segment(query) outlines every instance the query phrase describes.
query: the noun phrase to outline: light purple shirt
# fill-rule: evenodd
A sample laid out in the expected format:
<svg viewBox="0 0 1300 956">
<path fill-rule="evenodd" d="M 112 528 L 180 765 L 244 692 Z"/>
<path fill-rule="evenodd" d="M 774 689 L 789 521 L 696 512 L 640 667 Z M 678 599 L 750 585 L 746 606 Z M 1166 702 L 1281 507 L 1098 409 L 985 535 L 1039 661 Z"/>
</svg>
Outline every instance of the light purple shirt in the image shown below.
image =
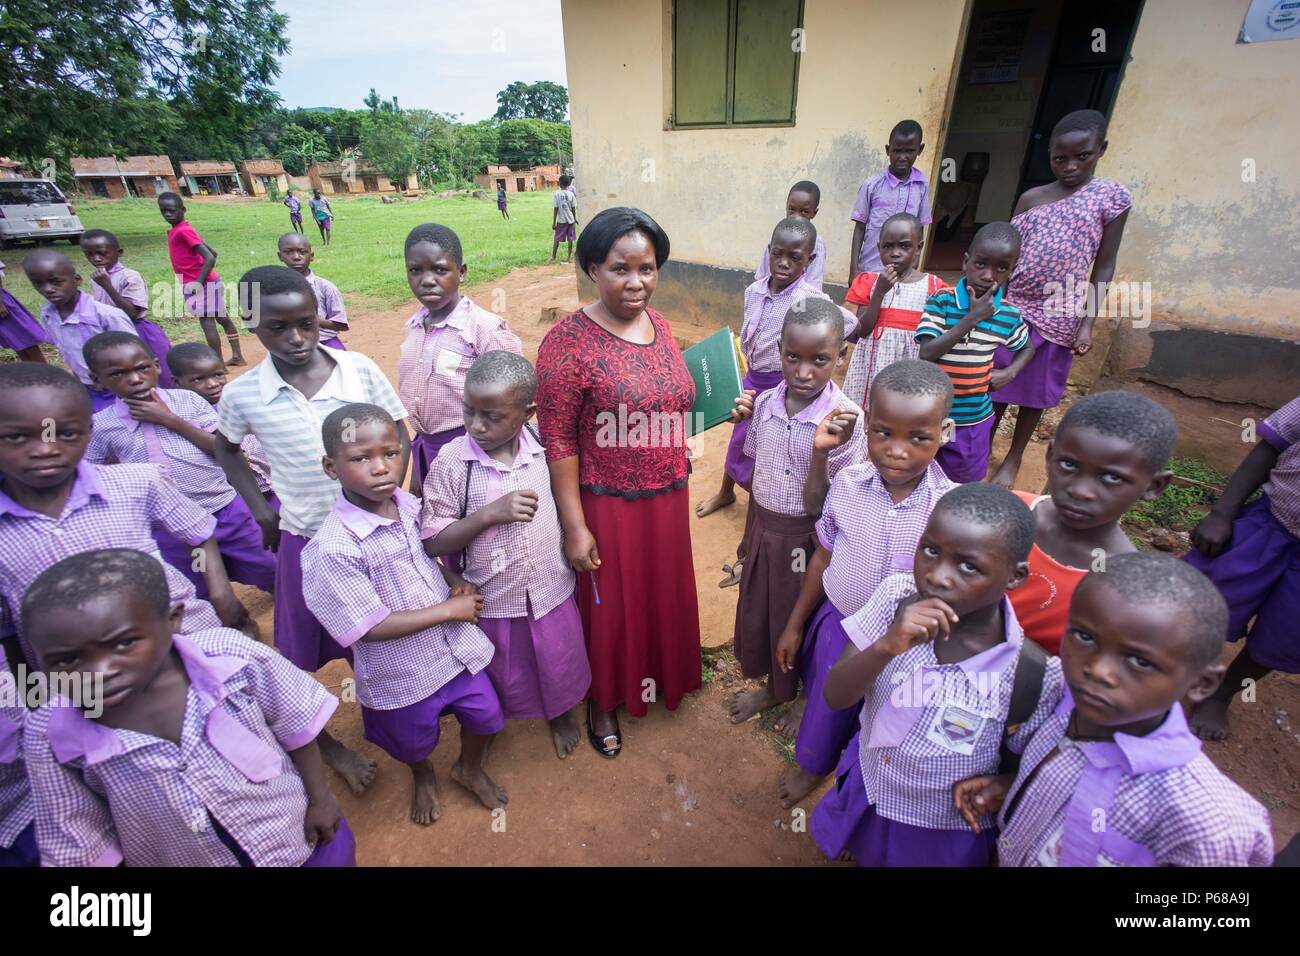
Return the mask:
<svg viewBox="0 0 1300 956">
<path fill-rule="evenodd" d="M 90 373 L 82 352 L 85 343 L 97 333 L 115 331 L 137 334 L 136 326 L 125 313 L 113 306 L 100 303 L 85 292 L 80 292 L 75 308 L 66 318 L 61 317 L 56 306 L 48 301 L 41 307 L 40 318 L 60 352 L 66 365 L 84 384 L 93 387 Z"/>
<path fill-rule="evenodd" d="M 747 287 L 744 294 L 744 309 L 740 337 L 740 347 L 750 371 L 780 371 L 780 337 L 786 313 L 801 299 L 819 298 L 831 301 L 829 296 L 805 282 L 802 276 L 779 292 L 774 294 L 770 289 L 768 280 L 756 280 Z M 841 308 L 845 318 L 845 333 L 847 337 L 856 327 L 857 321 L 854 315 Z"/>
<path fill-rule="evenodd" d="M 929 205 L 927 180 L 923 173 L 913 166 L 907 180 L 898 180 L 888 168 L 863 182 L 860 186 L 851 216 L 852 221 L 863 223 L 866 228 L 859 256 L 859 271 L 882 272 L 883 266 L 878 249 L 879 233 L 884 221 L 894 214 L 906 212 L 916 216 L 923 226 L 932 221 Z"/>
<path fill-rule="evenodd" d="M 112 405 L 95 414 L 91 438 L 84 458 L 94 464 L 120 463 L 157 465 L 184 494 L 210 514 L 229 505 L 236 495 L 218 462 L 181 435 L 166 428 L 132 419 L 127 403 L 117 397 Z M 160 401 L 179 417 L 207 432 L 216 432 L 217 411 L 196 394 L 186 390 L 157 388 L 156 392 Z"/>
<path fill-rule="evenodd" d="M 861 609 L 887 575 L 912 571 L 917 544 L 940 497 L 956 486 L 935 462 L 931 462 L 917 487 L 903 502 L 895 504 L 873 463 L 866 461 L 847 467 L 833 479 L 816 529 L 820 544 L 831 551 L 831 559 L 822 578 L 825 594 L 840 614 L 847 617 Z M 857 425 L 865 430 L 863 418 Z"/>
<path fill-rule="evenodd" d="M 291 215 L 300 215 L 301 206 L 301 202 L 295 195 L 287 195 L 282 202 L 289 208 Z"/>
<path fill-rule="evenodd" d="M 1279 451 L 1279 456 L 1263 488 L 1269 499 L 1271 512 L 1278 522 L 1295 537 L 1300 538 L 1300 398 L 1296 398 L 1276 411 L 1257 426 L 1257 435 Z"/>
<path fill-rule="evenodd" d="M 340 645 L 353 648 L 358 698 L 364 706 L 379 710 L 398 709 L 426 699 L 465 670 L 478 674 L 491 660 L 494 646 L 476 625 L 458 621 L 433 626 L 393 640 L 366 642 L 360 639 L 394 612 L 428 608 L 446 601 L 451 593 L 437 564 L 424 553 L 419 526 L 420 500 L 400 489 L 393 494 L 399 510 L 398 519 L 386 519 L 350 504 L 340 492 L 336 506 L 302 552 L 304 598 L 318 619 Z"/>
<path fill-rule="evenodd" d="M 28 783 L 23 757 L 22 733 L 27 711 L 21 700 L 25 688 L 17 685 L 14 676 L 10 673 L 4 652 L 0 646 L 0 686 L 4 695 L 0 702 L 0 848 L 9 848 L 34 819 L 35 806 Z"/>
<path fill-rule="evenodd" d="M 107 270 L 113 287 L 125 300 L 138 307 L 144 308 L 145 312 L 136 321 L 147 317 L 149 302 L 147 286 L 142 276 L 138 271 L 126 267 L 119 263 Z M 92 280 L 90 284 L 90 294 L 96 302 L 113 308 L 117 308 L 106 290 Z M 158 356 L 159 360 L 164 360 L 166 356 Z"/>
<path fill-rule="evenodd" d="M 349 325 L 342 297 L 334 283 L 310 271 L 304 276 L 312 287 L 316 298 L 318 320 L 340 323 L 345 326 Z M 337 338 L 339 334 L 337 330 L 319 327 L 321 341 Z"/>
<path fill-rule="evenodd" d="M 1006 640 L 959 663 L 940 664 L 932 642 L 917 645 L 890 659 L 866 694 L 860 717 L 859 760 L 866 794 L 880 815 L 894 821 L 938 830 L 966 830 L 968 826 L 953 804 L 951 786 L 966 777 L 997 772 L 1014 678 L 1025 636 L 1005 595 L 1002 600 Z M 893 621 L 899 603 L 916 591 L 914 577 L 909 573 L 888 576 L 863 608 L 843 621 L 844 630 L 860 652 L 882 638 Z M 1052 712 L 1060 695 L 1062 672 L 1059 657 L 1047 660 L 1040 700 L 1032 715 L 1006 742 L 1018 754 Z M 991 818 L 981 818 L 981 829 L 992 825 Z"/>
<path fill-rule="evenodd" d="M 1271 866 L 1274 857 L 1269 814 L 1259 803 L 1217 769 L 1188 728 L 1181 705 L 1175 702 L 1161 726 L 1142 738 L 1119 733 L 1112 741 L 1076 741 L 1066 735 L 1074 703 L 1067 687 L 1061 687 L 1059 705 L 1027 744 L 1019 770 L 1000 812 L 999 864 L 1003 866 Z"/>
<path fill-rule="evenodd" d="M 17 633 L 29 666 L 40 666 L 23 638 L 20 614 L 23 595 L 42 572 L 64 558 L 87 551 L 111 548 L 127 548 L 147 553 L 162 563 L 168 579 L 171 601 L 186 606 L 182 626 L 185 633 L 221 625 L 213 606 L 197 598 L 193 585 L 182 573 L 163 561 L 151 531 L 155 524 L 194 547 L 212 537 L 217 520 L 188 498 L 153 465 L 127 464 L 104 466 L 82 461 L 62 514 L 56 519 L 27 510 L 0 491 L 0 633 Z"/>
<path fill-rule="evenodd" d="M 819 291 L 823 290 L 826 260 L 826 246 L 822 237 L 819 233 L 816 238 L 814 249 L 815 257 L 805 270 L 802 279 L 805 284 Z M 755 273 L 755 280 L 760 281 L 769 279 L 771 275 L 770 262 L 770 247 L 765 245 L 762 252 L 759 265 Z"/>
<path fill-rule="evenodd" d="M 787 386 L 784 382 L 757 397 L 744 446 L 744 453 L 755 461 L 752 488 L 753 500 L 766 510 L 786 515 L 804 516 L 803 488 L 811 466 L 814 437 L 821 420 L 833 411 L 850 409 L 859 413 L 852 434 L 847 442 L 828 455 L 828 473 L 832 478 L 844 468 L 862 461 L 864 451 L 862 411 L 830 380 L 821 394 L 793 417 L 787 415 L 786 404 Z"/>
<path fill-rule="evenodd" d="M 232 630 L 219 628 L 173 637 L 174 647 L 190 679 L 179 744 L 137 731 L 116 729 L 91 719 L 78 708 L 54 701 L 32 712 L 26 728 L 27 764 L 37 808 L 37 838 L 44 866 L 89 866 L 236 866 L 239 861 L 215 832 L 215 820 L 258 866 L 300 866 L 311 853 L 303 830 L 308 794 L 288 753 L 313 742 L 338 705 L 320 683 L 272 650 Z"/>
<path fill-rule="evenodd" d="M 531 521 L 494 525 L 475 538 L 467 549 L 467 565 L 462 575 L 482 591 L 484 598 L 483 617 L 497 618 L 525 617 L 530 611 L 535 618 L 541 618 L 574 594 L 575 576 L 563 554 L 562 533 L 552 493 L 544 448 L 525 427 L 520 433 L 518 453 L 510 466 L 503 465 L 484 452 L 472 438 L 462 435 L 443 447 L 429 469 L 423 488 L 422 537 L 430 539 L 461 518 L 462 504 L 470 516 L 506 494 L 529 489 L 538 494 L 538 508 Z M 466 474 L 469 478 L 466 498 Z"/>
</svg>

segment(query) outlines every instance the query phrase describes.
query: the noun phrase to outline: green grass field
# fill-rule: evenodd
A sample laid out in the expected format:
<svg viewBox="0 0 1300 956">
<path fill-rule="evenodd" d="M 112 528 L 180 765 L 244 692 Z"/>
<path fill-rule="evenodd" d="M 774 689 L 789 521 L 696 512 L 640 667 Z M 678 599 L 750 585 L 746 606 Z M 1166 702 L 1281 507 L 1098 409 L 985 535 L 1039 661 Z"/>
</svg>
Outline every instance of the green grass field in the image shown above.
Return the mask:
<svg viewBox="0 0 1300 956">
<path fill-rule="evenodd" d="M 330 197 L 335 217 L 331 247 L 324 247 L 304 202 L 305 227 L 316 256 L 312 269 L 337 284 L 349 306 L 390 308 L 412 299 L 405 278 L 402 251 L 405 236 L 414 225 L 433 221 L 449 226 L 460 236 L 468 269 L 467 284 L 491 280 L 517 267 L 535 265 L 550 260 L 551 193 L 511 194 L 508 222 L 501 219 L 494 200 L 463 196 L 414 200 L 384 205 L 377 196 Z M 218 255 L 217 270 L 228 284 L 252 266 L 276 263 L 276 243 L 280 234 L 290 228 L 287 207 L 270 201 L 210 202 L 200 200 L 187 203 L 187 218 Z M 136 199 L 108 200 L 78 198 L 74 202 L 84 227 L 114 231 L 125 249 L 123 264 L 140 271 L 149 285 L 173 282 L 166 246 L 166 227 L 153 200 Z M 7 269 L 5 287 L 36 315 L 43 301 L 27 282 L 20 264 L 30 246 L 0 252 Z M 174 342 L 202 339 L 198 323 L 175 316 L 155 316 Z M 91 269 L 77 247 L 61 241 L 52 247 L 70 256 L 88 288 Z"/>
</svg>

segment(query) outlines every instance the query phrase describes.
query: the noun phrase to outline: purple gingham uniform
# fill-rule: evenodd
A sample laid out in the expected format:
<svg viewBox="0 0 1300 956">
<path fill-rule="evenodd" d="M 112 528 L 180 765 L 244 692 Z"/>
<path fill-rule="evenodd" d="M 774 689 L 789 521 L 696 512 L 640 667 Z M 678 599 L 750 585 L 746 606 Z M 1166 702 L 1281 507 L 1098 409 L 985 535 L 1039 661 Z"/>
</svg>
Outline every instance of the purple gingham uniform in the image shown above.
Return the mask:
<svg viewBox="0 0 1300 956">
<path fill-rule="evenodd" d="M 1274 856 L 1269 816 L 1265 808 L 1224 775 L 1201 750 L 1201 742 L 1188 729 L 1181 705 L 1175 702 L 1163 723 L 1144 738 L 1117 733 L 1113 741 L 1075 741 L 1066 735 L 1073 704 L 1068 688 L 1062 688 L 1059 705 L 1027 744 L 1017 777 L 999 815 L 998 863 L 1003 866 L 1271 866 Z"/>
<path fill-rule="evenodd" d="M 466 502 L 466 474 L 469 469 L 469 490 L 466 514 L 471 515 L 501 497 L 516 491 L 531 490 L 538 493 L 538 507 L 532 521 L 494 525 L 475 538 L 467 548 L 467 566 L 462 575 L 482 591 L 484 598 L 483 617 L 493 618 L 524 617 L 531 611 L 535 618 L 540 618 L 574 595 L 575 576 L 564 557 L 561 528 L 551 489 L 544 448 L 525 427 L 520 433 L 518 453 L 512 466 L 504 466 L 488 455 L 468 436 L 460 436 L 442 448 L 423 485 L 422 538 L 432 538 L 461 518 L 461 505 Z"/>
<path fill-rule="evenodd" d="M 345 326 L 349 325 L 342 297 L 337 287 L 333 283 L 309 270 L 304 277 L 312 287 L 317 303 L 317 314 L 319 319 L 343 324 Z M 320 341 L 338 338 L 339 333 L 335 330 L 319 327 Z"/>
<path fill-rule="evenodd" d="M 31 794 L 23 759 L 22 733 L 27 711 L 22 701 L 23 687 L 17 684 L 9 669 L 2 646 L 0 648 L 0 849 L 12 847 L 19 835 L 32 823 L 35 813 L 35 805 Z"/>
<path fill-rule="evenodd" d="M 141 318 L 148 314 L 149 302 L 147 286 L 142 276 L 138 271 L 125 267 L 120 262 L 107 271 L 113 287 L 122 297 L 135 306 L 146 309 Z M 93 281 L 89 283 L 91 296 L 96 302 L 117 309 L 107 291 Z M 161 360 L 166 356 L 155 356 Z"/>
<path fill-rule="evenodd" d="M 1279 457 L 1262 489 L 1269 499 L 1271 513 L 1291 535 L 1300 539 L 1300 398 L 1296 398 L 1273 413 L 1257 426 L 1257 435 L 1279 451 Z"/>
<path fill-rule="evenodd" d="M 740 334 L 740 347 L 749 372 L 781 372 L 779 345 L 785 315 L 798 300 L 805 298 L 820 298 L 830 301 L 830 297 L 811 285 L 802 276 L 780 292 L 771 292 L 768 279 L 758 280 L 750 284 L 744 292 L 743 318 Z M 845 319 L 845 336 L 851 334 L 856 327 L 856 316 L 842 309 Z"/>
<path fill-rule="evenodd" d="M 144 733 L 114 728 L 88 718 L 79 708 L 47 704 L 30 714 L 25 735 L 26 759 L 37 807 L 37 836 L 44 866 L 112 866 L 124 860 L 129 866 L 235 866 L 239 862 L 218 836 L 212 822 L 218 823 L 258 866 L 299 866 L 312 854 L 303 830 L 308 795 L 288 753 L 313 742 L 338 704 L 322 686 L 270 649 L 234 631 L 221 628 L 174 636 L 174 647 L 190 679 L 179 745 Z"/>
<path fill-rule="evenodd" d="M 851 216 L 852 221 L 863 223 L 866 227 L 859 257 L 859 271 L 881 272 L 883 267 L 878 248 L 879 233 L 884 221 L 894 214 L 906 212 L 916 216 L 923 226 L 932 221 L 929 205 L 927 180 L 923 173 L 913 167 L 907 180 L 898 180 L 888 168 L 863 182 L 860 186 Z"/>
<path fill-rule="evenodd" d="M 271 475 L 271 470 L 264 451 L 260 442 L 256 436 L 250 433 L 241 440 L 240 447 L 257 481 L 259 489 L 264 495 L 272 490 Z"/>
<path fill-rule="evenodd" d="M 463 396 L 466 373 L 475 358 L 487 351 L 502 350 L 522 354 L 521 340 L 510 329 L 505 319 L 478 306 L 469 297 L 462 295 L 456 306 L 438 323 L 426 329 L 423 325 L 429 310 L 422 308 L 407 321 L 405 338 L 401 346 L 398 367 L 398 394 L 417 432 L 430 435 L 463 426 L 464 418 Z"/>
<path fill-rule="evenodd" d="M 93 387 L 90 373 L 82 354 L 83 345 L 95 335 L 107 331 L 117 331 L 137 335 L 137 330 L 130 318 L 118 308 L 98 302 L 89 294 L 80 291 L 76 306 L 66 319 L 61 317 L 56 306 L 48 301 L 42 305 L 40 315 L 41 320 L 69 369 L 84 384 Z"/>
<path fill-rule="evenodd" d="M 955 486 L 932 460 L 918 485 L 903 502 L 895 504 L 873 463 L 867 461 L 845 468 L 832 482 L 816 529 L 820 544 L 833 555 L 822 577 L 824 593 L 841 615 L 852 615 L 863 607 L 887 574 L 911 571 L 918 541 L 938 500 Z"/>
<path fill-rule="evenodd" d="M 831 452 L 828 458 L 828 473 L 833 479 L 843 468 L 861 462 L 864 451 L 864 418 L 860 410 L 831 380 L 821 394 L 792 418 L 787 415 L 785 400 L 788 385 L 784 382 L 756 399 L 743 453 L 755 460 L 751 489 L 755 502 L 768 511 L 788 515 L 804 516 L 803 488 L 810 469 L 815 434 L 822 419 L 831 412 L 846 409 L 856 411 L 859 416 L 848 441 Z"/>
<path fill-rule="evenodd" d="M 64 558 L 87 551 L 110 548 L 127 548 L 144 552 L 159 560 L 167 576 L 171 602 L 185 604 L 182 626 L 186 633 L 222 626 L 212 606 L 196 597 L 192 583 L 163 560 L 151 533 L 155 524 L 187 543 L 197 547 L 212 536 L 217 521 L 187 497 L 153 465 L 125 465 L 101 466 L 82 461 L 62 514 L 56 519 L 27 510 L 0 491 L 0 633 L 17 633 L 30 666 L 40 666 L 23 639 L 20 612 L 23 594 L 43 571 Z"/>
<path fill-rule="evenodd" d="M 158 466 L 179 488 L 185 495 L 209 513 L 218 511 L 235 499 L 235 492 L 228 482 L 220 465 L 183 436 L 164 427 L 132 419 L 127 403 L 117 397 L 112 405 L 94 415 L 91 438 L 84 458 L 91 463 L 104 464 L 110 461 L 127 464 L 152 464 Z M 215 432 L 218 420 L 216 410 L 194 392 L 158 388 L 156 393 L 160 401 L 179 417 L 208 432 Z"/>
<path fill-rule="evenodd" d="M 971 776 L 996 772 L 1017 664 L 1024 637 L 1009 600 L 1002 598 L 1006 640 L 957 664 L 939 664 L 932 642 L 917 645 L 890 659 L 865 696 L 860 718 L 859 759 L 865 792 L 878 813 L 889 820 L 932 829 L 966 830 L 968 826 L 952 802 L 952 784 Z M 898 604 L 916 591 L 912 574 L 895 574 L 886 578 L 861 611 L 844 619 L 844 629 L 860 652 L 883 637 L 893 621 Z M 1017 754 L 1053 711 L 1062 689 L 1062 671 L 1058 657 L 1048 659 L 1040 701 L 1031 716 L 1007 742 Z M 963 710 L 970 753 L 940 742 L 945 714 L 955 707 Z M 992 819 L 983 818 L 981 828 L 991 825 Z"/>
<path fill-rule="evenodd" d="M 365 642 L 360 639 L 394 612 L 427 608 L 446 601 L 451 593 L 436 563 L 425 555 L 419 531 L 420 500 L 399 489 L 394 495 L 399 511 L 399 519 L 383 519 L 348 502 L 341 492 L 336 506 L 302 552 L 304 596 L 309 607 L 340 646 L 353 648 L 358 697 L 363 706 L 378 710 L 391 710 L 417 703 L 432 695 L 464 671 L 477 675 L 491 660 L 493 647 L 480 629 L 469 622 L 448 622 L 388 641 Z"/>
<path fill-rule="evenodd" d="M 807 285 L 820 292 L 823 288 L 826 262 L 826 247 L 822 236 L 818 234 L 815 241 L 813 260 L 808 264 L 802 277 L 802 281 Z M 756 281 L 764 281 L 770 278 L 771 274 L 770 261 L 770 245 L 765 245 L 762 252 L 759 265 L 754 275 Z"/>
</svg>

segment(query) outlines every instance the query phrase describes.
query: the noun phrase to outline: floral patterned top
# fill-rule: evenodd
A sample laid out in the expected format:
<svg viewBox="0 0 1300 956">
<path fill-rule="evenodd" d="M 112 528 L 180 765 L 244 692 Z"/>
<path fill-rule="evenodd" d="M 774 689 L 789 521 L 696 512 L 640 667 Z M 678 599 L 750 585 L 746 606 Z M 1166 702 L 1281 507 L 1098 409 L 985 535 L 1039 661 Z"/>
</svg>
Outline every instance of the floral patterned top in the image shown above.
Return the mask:
<svg viewBox="0 0 1300 956">
<path fill-rule="evenodd" d="M 653 342 L 644 345 L 628 342 L 604 329 L 579 310 L 564 317 L 544 336 L 538 351 L 538 418 L 548 462 L 578 455 L 580 486 L 594 493 L 631 498 L 645 497 L 684 486 L 688 475 L 686 427 L 696 388 L 666 319 L 653 309 L 646 309 L 656 334 Z"/>
<path fill-rule="evenodd" d="M 1067 198 L 1034 207 L 1014 217 L 1011 222 L 1019 231 L 1022 242 L 1021 254 L 1006 291 L 1011 301 L 1021 309 L 1022 318 L 1049 341 L 1067 347 L 1072 346 L 1086 312 L 1086 289 L 1105 226 L 1132 206 L 1129 190 L 1121 184 L 1094 178 Z"/>
</svg>

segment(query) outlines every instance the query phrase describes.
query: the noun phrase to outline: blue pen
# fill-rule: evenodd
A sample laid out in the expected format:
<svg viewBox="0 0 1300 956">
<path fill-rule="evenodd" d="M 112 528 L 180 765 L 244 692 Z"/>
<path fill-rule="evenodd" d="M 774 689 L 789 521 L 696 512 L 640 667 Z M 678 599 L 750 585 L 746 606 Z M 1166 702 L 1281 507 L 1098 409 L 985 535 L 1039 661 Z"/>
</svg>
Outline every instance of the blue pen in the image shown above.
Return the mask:
<svg viewBox="0 0 1300 956">
<path fill-rule="evenodd" d="M 596 606 L 601 604 L 595 571 L 590 572 L 594 599 Z"/>
</svg>

